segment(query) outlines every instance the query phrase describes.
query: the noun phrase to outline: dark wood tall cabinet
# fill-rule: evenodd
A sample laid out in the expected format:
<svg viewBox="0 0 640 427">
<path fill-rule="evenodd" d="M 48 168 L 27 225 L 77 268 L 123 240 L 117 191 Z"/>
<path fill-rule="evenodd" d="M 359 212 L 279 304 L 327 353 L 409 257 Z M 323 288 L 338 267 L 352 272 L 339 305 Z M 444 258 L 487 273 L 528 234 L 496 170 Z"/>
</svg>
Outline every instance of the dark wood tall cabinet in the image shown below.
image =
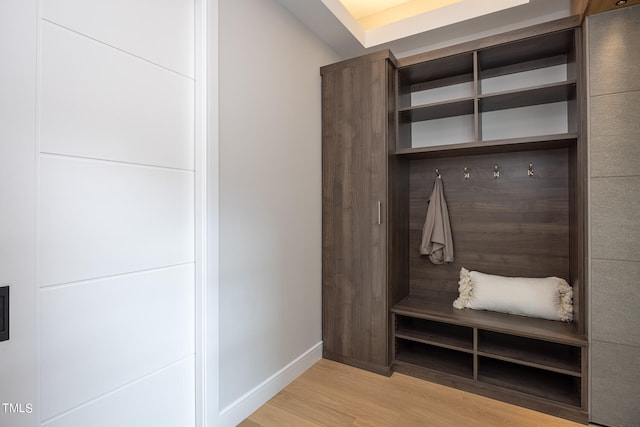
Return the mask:
<svg viewBox="0 0 640 427">
<path fill-rule="evenodd" d="M 572 17 L 397 60 L 389 50 L 322 67 L 323 157 L 323 334 L 325 357 L 384 374 L 400 372 L 574 420 L 588 420 L 588 346 L 586 286 L 586 156 L 583 46 L 580 19 Z M 451 306 L 457 295 L 460 268 L 513 277 L 564 277 L 573 288 L 574 320 L 568 323 L 471 309 L 457 310 Z M 418 250 L 429 196 L 437 175 L 442 179 L 447 200 L 455 250 L 455 262 L 445 265 L 432 265 Z"/>
<path fill-rule="evenodd" d="M 323 337 L 325 357 L 381 373 L 389 373 L 389 318 L 387 246 L 388 242 L 388 155 L 393 139 L 390 134 L 394 132 L 394 115 L 389 113 L 396 100 L 391 96 L 395 74 L 391 54 L 387 51 L 322 68 L 323 142 L 322 159 L 323 181 L 322 203 L 323 209 Z"/>
</svg>

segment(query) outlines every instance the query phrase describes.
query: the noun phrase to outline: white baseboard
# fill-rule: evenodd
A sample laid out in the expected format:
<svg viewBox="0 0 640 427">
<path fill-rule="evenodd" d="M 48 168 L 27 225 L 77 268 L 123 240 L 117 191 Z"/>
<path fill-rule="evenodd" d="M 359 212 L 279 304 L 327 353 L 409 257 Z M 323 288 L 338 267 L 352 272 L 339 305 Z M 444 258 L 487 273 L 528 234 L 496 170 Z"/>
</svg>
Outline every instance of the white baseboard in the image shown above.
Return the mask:
<svg viewBox="0 0 640 427">
<path fill-rule="evenodd" d="M 219 425 L 223 427 L 234 427 L 245 419 L 313 365 L 322 358 L 322 342 L 319 342 L 279 371 L 235 401 L 222 410 L 219 415 Z"/>
</svg>

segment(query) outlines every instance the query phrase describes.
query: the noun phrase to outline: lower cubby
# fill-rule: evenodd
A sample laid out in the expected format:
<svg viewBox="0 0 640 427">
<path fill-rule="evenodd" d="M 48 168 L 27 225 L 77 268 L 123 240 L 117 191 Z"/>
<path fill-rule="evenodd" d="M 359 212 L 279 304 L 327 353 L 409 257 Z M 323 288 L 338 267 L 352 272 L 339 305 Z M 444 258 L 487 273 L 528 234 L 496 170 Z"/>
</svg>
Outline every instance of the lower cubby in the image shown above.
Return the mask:
<svg viewBox="0 0 640 427">
<path fill-rule="evenodd" d="M 578 377 L 581 373 L 581 348 L 576 346 L 557 343 L 481 330 L 478 333 L 478 354 L 496 358 L 502 358 L 506 360 L 554 371 L 572 374 Z"/>
<path fill-rule="evenodd" d="M 473 329 L 471 328 L 438 322 L 407 316 L 395 315 L 395 337 L 403 338 L 409 340 L 435 345 L 456 350 L 461 350 L 471 352 L 473 351 Z"/>
<path fill-rule="evenodd" d="M 576 407 L 580 407 L 581 399 L 581 391 L 580 378 L 574 376 L 531 367 L 484 357 L 478 357 L 478 381 L 542 398 L 552 401 Z"/>
<path fill-rule="evenodd" d="M 576 331 L 575 324 L 483 311 L 452 309 L 450 302 L 444 304 L 432 299 L 411 296 L 404 299 L 392 308 L 394 356 L 392 370 L 442 384 L 576 421 L 585 423 L 588 419 L 587 404 L 587 373 L 586 358 L 588 341 Z"/>
<path fill-rule="evenodd" d="M 394 363 L 399 364 L 413 365 L 418 367 L 448 374 L 450 375 L 473 379 L 473 355 L 469 353 L 458 351 L 408 340 L 399 338 L 396 338 L 396 344 L 395 359 Z"/>
</svg>

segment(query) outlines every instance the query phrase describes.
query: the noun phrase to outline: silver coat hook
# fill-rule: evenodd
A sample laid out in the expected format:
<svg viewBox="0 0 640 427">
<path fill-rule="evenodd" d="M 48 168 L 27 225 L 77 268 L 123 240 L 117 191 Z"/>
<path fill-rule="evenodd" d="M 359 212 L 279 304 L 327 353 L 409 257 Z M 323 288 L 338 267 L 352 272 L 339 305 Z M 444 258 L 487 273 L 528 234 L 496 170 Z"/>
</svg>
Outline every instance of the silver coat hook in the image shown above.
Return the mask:
<svg viewBox="0 0 640 427">
<path fill-rule="evenodd" d="M 534 176 L 534 172 L 533 165 L 532 163 L 529 163 L 528 169 L 527 173 L 529 177 L 530 177 Z"/>
<path fill-rule="evenodd" d="M 500 171 L 498 166 L 496 165 L 495 164 L 493 175 L 496 179 L 500 177 Z"/>
<path fill-rule="evenodd" d="M 466 166 L 464 169 L 464 179 L 470 179 L 470 172 Z"/>
<path fill-rule="evenodd" d="M 439 169 L 436 168 L 435 171 L 436 177 L 440 179 L 441 179 L 441 174 L 439 173 Z"/>
</svg>

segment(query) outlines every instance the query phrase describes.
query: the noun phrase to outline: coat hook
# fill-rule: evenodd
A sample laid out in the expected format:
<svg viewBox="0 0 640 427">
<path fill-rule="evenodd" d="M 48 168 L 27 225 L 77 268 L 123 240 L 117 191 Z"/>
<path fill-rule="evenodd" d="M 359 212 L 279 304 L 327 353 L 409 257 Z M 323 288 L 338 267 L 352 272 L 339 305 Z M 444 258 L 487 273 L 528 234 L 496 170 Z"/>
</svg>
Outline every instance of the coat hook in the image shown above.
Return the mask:
<svg viewBox="0 0 640 427">
<path fill-rule="evenodd" d="M 436 168 L 435 171 L 436 177 L 440 179 L 441 179 L 441 176 L 439 172 L 439 169 Z"/>
<path fill-rule="evenodd" d="M 496 165 L 494 166 L 494 170 L 493 174 L 494 178 L 498 179 L 500 175 L 500 171 L 498 166 Z"/>
<path fill-rule="evenodd" d="M 528 169 L 527 173 L 529 177 L 534 176 L 534 172 L 533 165 L 532 163 L 529 163 Z"/>
<path fill-rule="evenodd" d="M 464 179 L 470 179 L 470 173 L 467 167 L 465 167 L 464 170 Z"/>
</svg>

